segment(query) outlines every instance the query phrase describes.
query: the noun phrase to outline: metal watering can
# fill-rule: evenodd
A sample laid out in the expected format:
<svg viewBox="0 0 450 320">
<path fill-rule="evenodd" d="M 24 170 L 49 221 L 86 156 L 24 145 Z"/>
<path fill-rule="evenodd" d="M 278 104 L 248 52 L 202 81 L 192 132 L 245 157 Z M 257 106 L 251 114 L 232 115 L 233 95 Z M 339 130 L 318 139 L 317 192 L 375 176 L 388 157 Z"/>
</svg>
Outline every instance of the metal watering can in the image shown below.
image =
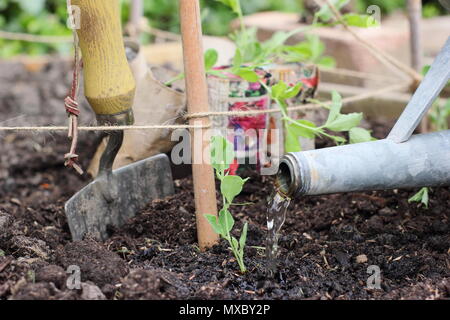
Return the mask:
<svg viewBox="0 0 450 320">
<path fill-rule="evenodd" d="M 281 160 L 277 178 L 277 183 L 280 192 L 290 197 L 297 197 L 303 195 L 318 195 L 336 193 L 404 188 L 450 186 L 450 130 L 441 132 L 411 136 L 414 131 L 450 79 L 450 37 L 396 124 L 386 139 L 378 141 L 288 154 Z"/>
</svg>

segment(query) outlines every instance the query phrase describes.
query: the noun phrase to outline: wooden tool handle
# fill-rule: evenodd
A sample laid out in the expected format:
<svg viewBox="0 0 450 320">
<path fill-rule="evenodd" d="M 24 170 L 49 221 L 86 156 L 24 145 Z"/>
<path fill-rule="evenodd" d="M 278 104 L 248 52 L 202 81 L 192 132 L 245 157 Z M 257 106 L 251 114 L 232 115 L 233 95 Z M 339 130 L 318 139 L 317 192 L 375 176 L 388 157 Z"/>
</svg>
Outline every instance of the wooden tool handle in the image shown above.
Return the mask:
<svg viewBox="0 0 450 320">
<path fill-rule="evenodd" d="M 72 5 L 80 7 L 80 29 L 77 30 L 83 61 L 85 94 L 91 106 L 97 115 L 112 115 L 124 112 L 132 108 L 136 85 L 127 61 L 124 47 L 120 17 L 120 9 L 119 0 L 72 0 Z"/>
</svg>

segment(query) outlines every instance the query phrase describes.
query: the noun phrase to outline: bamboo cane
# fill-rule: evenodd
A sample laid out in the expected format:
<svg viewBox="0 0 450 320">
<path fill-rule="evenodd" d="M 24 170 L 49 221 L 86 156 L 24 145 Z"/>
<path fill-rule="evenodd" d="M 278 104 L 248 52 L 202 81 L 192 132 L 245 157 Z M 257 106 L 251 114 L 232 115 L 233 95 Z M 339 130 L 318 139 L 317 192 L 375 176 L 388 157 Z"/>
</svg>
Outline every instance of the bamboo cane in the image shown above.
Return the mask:
<svg viewBox="0 0 450 320">
<path fill-rule="evenodd" d="M 186 77 L 186 86 L 188 109 L 189 113 L 205 112 L 209 112 L 208 93 L 203 56 L 201 23 L 200 12 L 200 5 L 198 0 L 180 0 L 180 14 L 182 39 L 184 55 L 184 65 Z M 204 155 L 202 163 L 193 162 L 192 168 L 193 172 L 193 181 L 194 185 L 198 240 L 200 249 L 205 250 L 218 242 L 218 236 L 214 231 L 205 217 L 205 214 L 217 215 L 217 208 L 214 175 L 213 169 L 205 157 L 209 156 L 209 141 L 203 141 L 202 137 L 204 132 L 202 129 L 191 130 L 192 144 L 192 157 L 196 158 L 200 155 Z M 202 119 L 191 119 L 189 124 L 209 125 L 210 121 L 207 117 Z M 201 145 L 197 145 L 194 141 L 202 141 Z"/>
</svg>

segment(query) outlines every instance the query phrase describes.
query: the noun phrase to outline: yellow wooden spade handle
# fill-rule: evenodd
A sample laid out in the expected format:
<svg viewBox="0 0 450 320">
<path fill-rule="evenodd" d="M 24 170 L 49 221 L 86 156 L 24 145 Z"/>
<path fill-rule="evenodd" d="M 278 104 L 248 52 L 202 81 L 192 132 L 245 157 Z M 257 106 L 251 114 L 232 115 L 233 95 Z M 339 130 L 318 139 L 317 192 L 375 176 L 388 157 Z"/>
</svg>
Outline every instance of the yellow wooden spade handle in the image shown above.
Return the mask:
<svg viewBox="0 0 450 320">
<path fill-rule="evenodd" d="M 77 30 L 83 61 L 85 95 L 98 118 L 124 114 L 131 110 L 133 103 L 136 86 L 133 76 L 127 61 L 124 46 L 120 16 L 120 7 L 119 0 L 72 0 L 71 4 L 80 8 L 80 29 Z"/>
</svg>

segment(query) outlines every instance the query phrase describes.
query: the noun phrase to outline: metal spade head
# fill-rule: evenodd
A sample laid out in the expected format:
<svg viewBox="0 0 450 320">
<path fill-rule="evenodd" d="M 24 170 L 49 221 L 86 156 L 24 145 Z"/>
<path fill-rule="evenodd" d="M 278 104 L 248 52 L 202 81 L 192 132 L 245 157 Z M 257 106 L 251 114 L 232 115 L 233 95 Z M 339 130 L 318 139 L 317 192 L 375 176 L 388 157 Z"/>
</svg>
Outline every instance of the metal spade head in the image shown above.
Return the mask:
<svg viewBox="0 0 450 320">
<path fill-rule="evenodd" d="M 88 233 L 101 240 L 108 238 L 108 226 L 118 227 L 122 225 L 150 202 L 155 199 L 160 199 L 173 194 L 174 189 L 169 158 L 165 154 L 160 154 L 105 174 L 101 175 L 71 198 L 65 205 L 65 210 L 73 241 L 81 240 Z"/>
</svg>

